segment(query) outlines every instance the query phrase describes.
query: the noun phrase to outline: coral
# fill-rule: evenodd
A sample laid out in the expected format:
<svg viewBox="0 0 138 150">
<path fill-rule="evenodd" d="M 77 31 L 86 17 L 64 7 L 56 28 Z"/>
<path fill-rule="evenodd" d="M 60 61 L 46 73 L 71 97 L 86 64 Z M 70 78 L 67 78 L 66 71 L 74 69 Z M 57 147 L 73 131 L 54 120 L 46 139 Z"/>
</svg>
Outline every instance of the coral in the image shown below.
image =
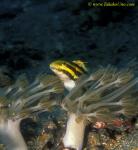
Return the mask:
<svg viewBox="0 0 138 150">
<path fill-rule="evenodd" d="M 63 140 L 64 146 L 67 147 L 76 148 L 77 150 L 81 150 L 83 146 L 83 139 L 86 138 L 84 133 L 86 126 L 90 123 L 94 123 L 98 121 L 102 121 L 106 122 L 109 127 L 115 123 L 114 120 L 121 115 L 125 116 L 126 118 L 130 118 L 138 113 L 137 110 L 137 83 L 138 81 L 130 66 L 121 70 L 119 70 L 109 65 L 110 66 L 105 67 L 101 67 L 89 75 L 85 75 L 79 78 L 76 82 L 76 86 L 66 95 L 62 98 L 58 98 L 58 93 L 63 93 L 64 88 L 62 83 L 58 77 L 51 75 L 42 74 L 37 77 L 33 83 L 29 83 L 25 75 L 21 75 L 15 83 L 5 89 L 1 89 L 0 104 L 1 109 L 0 114 L 1 117 L 0 122 L 0 127 L 1 143 L 5 144 L 8 150 L 9 150 L 10 148 L 16 150 L 19 146 L 22 150 L 27 149 L 27 145 L 31 150 L 34 146 L 36 150 L 46 148 L 59 149 L 61 140 Z M 54 117 L 51 121 L 44 122 L 38 135 L 35 136 L 32 134 L 33 132 L 31 128 L 29 128 L 31 136 L 34 136 L 33 138 L 23 140 L 22 136 L 20 129 L 20 124 L 23 119 L 31 117 L 35 117 L 35 114 L 39 114 L 46 111 L 50 111 L 53 106 L 59 106 L 63 109 L 68 112 L 68 118 L 66 130 L 64 137 L 62 138 L 65 127 L 65 120 L 62 126 Z M 100 147 L 110 147 L 116 146 L 116 140 L 119 136 L 111 140 L 106 136 L 107 141 L 102 141 L 103 137 L 98 137 L 97 133 L 90 132 L 88 138 L 88 142 L 89 144 L 85 147 L 89 146 L 93 148 Z M 25 123 L 29 125 L 29 122 L 26 119 Z M 13 141 L 17 141 L 11 147 Z M 107 134 L 108 133 L 112 132 L 107 130 Z M 12 136 L 12 140 L 8 138 Z M 14 135 L 16 131 L 16 138 Z M 6 142 L 5 139 L 9 139 Z M 25 134 L 22 135 L 27 136 Z"/>
<path fill-rule="evenodd" d="M 56 101 L 53 101 L 55 94 L 60 93 L 63 91 L 63 86 L 62 84 L 57 77 L 51 75 L 47 75 L 43 74 L 39 76 L 38 76 L 35 81 L 31 84 L 30 85 L 25 75 L 20 76 L 16 82 L 16 83 L 10 86 L 5 90 L 6 89 L 1 89 L 0 104 L 0 109 L 1 107 L 0 114 L 0 130 L 1 142 L 5 145 L 8 150 L 13 150 L 17 149 L 26 150 L 27 146 L 22 136 L 20 129 L 20 123 L 23 119 L 31 117 L 35 116 L 33 115 L 47 110 L 51 107 L 56 104 Z"/>
<path fill-rule="evenodd" d="M 80 79 L 76 85 L 63 100 L 62 103 L 63 109 L 67 110 L 69 115 L 67 125 L 65 136 L 64 135 L 63 142 L 65 146 L 65 147 L 69 147 L 74 148 L 78 150 L 81 150 L 83 146 L 82 144 L 83 142 L 85 128 L 87 124 L 87 120 L 94 123 L 98 121 L 102 121 L 107 123 L 108 125 L 113 124 L 113 121 L 121 115 L 123 115 L 129 118 L 137 114 L 138 113 L 137 104 L 137 86 L 138 80 L 133 73 L 131 69 L 127 68 L 121 69 L 123 70 L 118 70 L 114 68 L 109 65 L 106 69 L 102 67 L 93 73 L 89 76 L 85 76 Z"/>
<path fill-rule="evenodd" d="M 113 67 L 109 66 L 106 68 L 102 67 L 93 73 L 88 77 L 87 77 L 81 81 L 78 81 L 78 86 L 73 89 L 65 98 L 63 101 L 63 104 L 65 108 L 69 109 L 70 112 L 75 113 L 77 112 L 78 115 L 85 114 L 89 116 L 98 117 L 98 113 L 100 116 L 100 112 L 98 110 L 99 108 L 103 108 L 103 113 L 105 109 L 105 113 L 109 111 L 109 112 L 114 110 L 119 112 L 120 109 L 119 106 L 123 106 L 127 108 L 129 105 L 129 101 L 134 99 L 135 100 L 131 102 L 134 102 L 132 106 L 138 101 L 136 101 L 137 97 L 132 96 L 136 93 L 135 88 L 134 90 L 127 93 L 128 90 L 136 86 L 137 84 L 137 78 L 134 78 L 134 74 L 128 69 L 127 68 L 119 71 L 118 72 L 116 68 L 112 68 Z M 82 95 L 77 95 L 80 94 L 81 88 L 86 89 L 86 90 L 87 91 L 83 90 Z M 131 112 L 125 112 L 129 115 L 131 115 Z M 93 113 L 97 110 L 97 114 Z M 125 114 L 124 110 L 121 112 Z M 108 110 L 105 108 L 109 107 Z M 119 98 L 119 99 L 116 98 L 120 97 Z M 126 93 L 125 95 L 123 94 Z M 135 108 L 134 111 L 135 113 Z"/>
</svg>

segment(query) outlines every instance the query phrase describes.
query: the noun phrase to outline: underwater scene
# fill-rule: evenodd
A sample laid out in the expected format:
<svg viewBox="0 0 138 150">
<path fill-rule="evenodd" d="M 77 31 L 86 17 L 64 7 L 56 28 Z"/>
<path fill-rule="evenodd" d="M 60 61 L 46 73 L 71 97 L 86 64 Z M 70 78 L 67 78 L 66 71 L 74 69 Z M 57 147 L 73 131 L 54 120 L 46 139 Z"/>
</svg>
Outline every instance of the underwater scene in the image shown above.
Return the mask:
<svg viewBox="0 0 138 150">
<path fill-rule="evenodd" d="M 0 150 L 138 150 L 138 4 L 136 0 L 73 0 L 0 0 Z"/>
</svg>

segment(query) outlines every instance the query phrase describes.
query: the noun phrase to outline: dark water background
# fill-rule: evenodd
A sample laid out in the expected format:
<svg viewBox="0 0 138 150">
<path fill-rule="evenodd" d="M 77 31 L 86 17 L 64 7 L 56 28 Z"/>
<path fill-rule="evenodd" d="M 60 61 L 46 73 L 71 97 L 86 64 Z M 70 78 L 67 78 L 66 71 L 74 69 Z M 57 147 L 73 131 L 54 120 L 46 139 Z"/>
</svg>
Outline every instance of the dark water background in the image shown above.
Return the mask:
<svg viewBox="0 0 138 150">
<path fill-rule="evenodd" d="M 29 76 L 33 76 L 36 73 L 48 71 L 49 67 L 48 66 L 51 61 L 58 59 L 66 59 L 68 60 L 81 59 L 89 63 L 90 69 L 94 68 L 98 65 L 112 64 L 121 67 L 134 58 L 138 57 L 138 18 L 138 8 L 135 1 L 135 7 L 88 7 L 88 0 L 75 0 L 77 1 L 69 0 L 13 0 L 0 0 L 0 66 L 4 67 L 15 76 L 23 72 L 27 72 Z"/>
</svg>

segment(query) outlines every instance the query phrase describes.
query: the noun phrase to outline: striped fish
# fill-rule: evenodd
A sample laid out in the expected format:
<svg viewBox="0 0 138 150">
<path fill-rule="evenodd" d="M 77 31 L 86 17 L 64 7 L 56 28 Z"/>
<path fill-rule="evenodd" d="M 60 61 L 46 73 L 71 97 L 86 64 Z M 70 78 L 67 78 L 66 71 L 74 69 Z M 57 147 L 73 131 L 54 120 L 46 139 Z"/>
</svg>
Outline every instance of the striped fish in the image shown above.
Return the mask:
<svg viewBox="0 0 138 150">
<path fill-rule="evenodd" d="M 53 62 L 50 65 L 50 69 L 64 82 L 64 86 L 69 90 L 75 86 L 75 82 L 82 74 L 87 73 L 88 70 L 87 69 L 85 64 L 87 63 L 80 60 L 68 61 L 62 60 L 58 60 Z"/>
</svg>

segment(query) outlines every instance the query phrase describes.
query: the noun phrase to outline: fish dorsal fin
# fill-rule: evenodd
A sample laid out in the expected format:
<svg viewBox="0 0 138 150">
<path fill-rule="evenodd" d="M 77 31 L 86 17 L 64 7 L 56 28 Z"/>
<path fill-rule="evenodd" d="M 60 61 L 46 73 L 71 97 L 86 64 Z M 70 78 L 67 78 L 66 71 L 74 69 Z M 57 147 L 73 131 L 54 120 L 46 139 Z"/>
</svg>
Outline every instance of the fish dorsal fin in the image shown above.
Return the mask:
<svg viewBox="0 0 138 150">
<path fill-rule="evenodd" d="M 75 61 L 71 61 L 80 67 L 87 72 L 88 70 L 86 66 L 87 62 L 85 62 L 81 60 L 73 60 Z"/>
</svg>

